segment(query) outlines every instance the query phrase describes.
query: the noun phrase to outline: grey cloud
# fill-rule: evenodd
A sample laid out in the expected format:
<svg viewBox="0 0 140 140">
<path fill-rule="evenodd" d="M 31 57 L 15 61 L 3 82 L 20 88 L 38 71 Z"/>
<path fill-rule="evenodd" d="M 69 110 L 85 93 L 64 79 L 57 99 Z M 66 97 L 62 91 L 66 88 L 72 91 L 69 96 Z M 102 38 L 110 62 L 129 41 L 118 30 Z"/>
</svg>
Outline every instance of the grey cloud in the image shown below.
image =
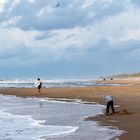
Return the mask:
<svg viewBox="0 0 140 140">
<path fill-rule="evenodd" d="M 46 32 L 41 32 L 39 36 L 38 34 L 35 38 L 37 40 L 41 40 L 54 37 L 58 34 L 54 33 Z"/>
<path fill-rule="evenodd" d="M 44 1 L 44 0 L 37 1 L 37 0 L 33 3 L 31 3 L 27 0 L 22 1 L 22 0 L 21 0 L 14 8 L 10 10 L 11 6 L 11 1 L 7 1 L 9 2 L 5 5 L 5 11 L 1 13 L 0 12 L 1 21 L 3 21 L 7 20 L 11 18 L 20 16 L 21 18 L 13 26 L 18 27 L 24 30 L 50 30 L 54 29 L 71 28 L 75 27 L 80 26 L 80 27 L 88 25 L 95 21 L 95 20 L 100 19 L 107 16 L 121 12 L 124 8 L 125 3 L 126 1 L 123 2 L 119 0 L 120 1 L 113 1 L 109 3 L 103 2 L 105 3 L 100 3 L 99 1 L 95 1 L 89 6 L 85 8 L 80 8 L 83 6 L 84 2 L 81 0 L 76 1 L 76 0 L 72 1 L 66 0 L 65 1 L 61 0 L 57 0 L 51 1 L 53 0 L 48 0 Z M 45 9 L 43 13 L 38 16 L 37 15 L 41 9 L 47 7 L 45 6 L 49 6 L 53 9 L 50 13 L 46 10 Z M 90 16 L 90 15 L 95 13 L 95 16 Z"/>
<path fill-rule="evenodd" d="M 87 49 L 88 52 L 98 52 L 99 50 L 100 53 L 104 52 L 108 52 L 108 51 L 110 48 L 109 41 L 105 38 L 107 37 L 102 38 L 104 37 L 101 38 L 94 44 L 93 45 L 91 41 L 91 43 Z"/>
<path fill-rule="evenodd" d="M 66 38 L 67 39 L 71 38 L 76 37 L 76 34 L 74 33 L 67 35 Z"/>
<path fill-rule="evenodd" d="M 127 40 L 129 41 L 125 41 L 118 44 L 120 46 L 116 48 L 116 47 L 111 49 L 110 52 L 110 53 L 114 53 L 112 54 L 116 53 L 123 54 L 128 53 L 132 53 L 134 51 L 140 50 L 140 41 L 132 40 Z"/>
<path fill-rule="evenodd" d="M 108 1 L 110 2 L 104 1 L 101 5 L 100 1 L 97 1 L 94 5 L 93 3 L 93 8 L 96 13 L 96 17 L 94 18 L 99 19 L 103 17 L 110 16 L 116 14 L 118 14 L 126 9 L 127 5 L 127 1 L 126 0 L 122 1 L 123 0 L 116 0 L 118 1 L 112 0 L 114 1 Z"/>
<path fill-rule="evenodd" d="M 131 3 L 138 7 L 140 6 L 140 1 L 138 0 L 131 0 Z"/>
</svg>

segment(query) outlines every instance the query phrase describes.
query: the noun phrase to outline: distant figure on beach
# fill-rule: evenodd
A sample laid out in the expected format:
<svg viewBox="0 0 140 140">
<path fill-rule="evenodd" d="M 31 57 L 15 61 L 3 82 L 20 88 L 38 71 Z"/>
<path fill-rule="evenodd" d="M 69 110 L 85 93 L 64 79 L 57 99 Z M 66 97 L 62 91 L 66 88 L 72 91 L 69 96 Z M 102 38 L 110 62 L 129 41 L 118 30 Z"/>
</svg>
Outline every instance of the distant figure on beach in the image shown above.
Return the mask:
<svg viewBox="0 0 140 140">
<path fill-rule="evenodd" d="M 106 111 L 106 115 L 108 115 L 110 107 L 111 107 L 112 111 L 112 113 L 115 113 L 114 107 L 113 98 L 111 95 L 104 96 L 105 100 L 106 98 L 107 104 Z"/>
<path fill-rule="evenodd" d="M 110 79 L 111 80 L 113 80 L 112 76 Z"/>
<path fill-rule="evenodd" d="M 106 78 L 103 78 L 103 81 L 106 81 Z"/>
<path fill-rule="evenodd" d="M 37 85 L 38 91 L 40 94 L 41 92 L 42 82 L 41 81 L 39 77 L 35 83 L 36 87 Z"/>
</svg>

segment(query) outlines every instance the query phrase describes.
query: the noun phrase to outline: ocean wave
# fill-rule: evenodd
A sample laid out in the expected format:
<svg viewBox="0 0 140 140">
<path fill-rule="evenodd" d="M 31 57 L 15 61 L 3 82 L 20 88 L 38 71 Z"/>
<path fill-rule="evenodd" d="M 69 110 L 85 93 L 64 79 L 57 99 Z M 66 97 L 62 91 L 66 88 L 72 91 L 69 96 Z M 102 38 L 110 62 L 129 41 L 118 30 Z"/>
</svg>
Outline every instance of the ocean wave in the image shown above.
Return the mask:
<svg viewBox="0 0 140 140">
<path fill-rule="evenodd" d="M 3 140 L 10 139 L 19 140 L 42 140 L 42 137 L 52 136 L 57 135 L 61 135 L 70 133 L 75 132 L 78 128 L 79 127 L 65 126 L 58 126 L 44 125 L 42 124 L 46 121 L 44 120 L 35 120 L 30 116 L 16 115 L 9 113 L 5 112 L 2 110 L 0 110 L 0 131 L 1 129 L 0 138 Z"/>
<path fill-rule="evenodd" d="M 44 87 L 48 88 L 59 87 L 79 87 L 94 86 L 121 86 L 121 84 L 106 84 L 96 83 L 96 81 L 94 78 L 93 80 L 89 79 L 56 79 L 48 80 L 44 79 L 42 80 L 43 86 Z M 35 87 L 35 81 L 37 80 L 33 79 L 29 79 L 23 80 L 18 79 L 14 80 L 0 80 L 0 88 L 31 88 Z"/>
</svg>

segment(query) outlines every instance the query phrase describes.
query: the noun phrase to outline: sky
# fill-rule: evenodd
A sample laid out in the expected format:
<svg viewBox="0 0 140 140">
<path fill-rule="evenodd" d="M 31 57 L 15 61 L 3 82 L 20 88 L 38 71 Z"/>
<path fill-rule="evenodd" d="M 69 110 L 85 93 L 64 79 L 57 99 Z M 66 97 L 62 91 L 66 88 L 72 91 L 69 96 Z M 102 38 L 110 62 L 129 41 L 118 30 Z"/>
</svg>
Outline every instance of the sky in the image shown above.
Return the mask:
<svg viewBox="0 0 140 140">
<path fill-rule="evenodd" d="M 140 0 L 60 0 L 0 0 L 0 79 L 5 78 L 37 77 L 50 78 L 92 78 L 109 75 L 128 73 L 140 72 Z"/>
</svg>

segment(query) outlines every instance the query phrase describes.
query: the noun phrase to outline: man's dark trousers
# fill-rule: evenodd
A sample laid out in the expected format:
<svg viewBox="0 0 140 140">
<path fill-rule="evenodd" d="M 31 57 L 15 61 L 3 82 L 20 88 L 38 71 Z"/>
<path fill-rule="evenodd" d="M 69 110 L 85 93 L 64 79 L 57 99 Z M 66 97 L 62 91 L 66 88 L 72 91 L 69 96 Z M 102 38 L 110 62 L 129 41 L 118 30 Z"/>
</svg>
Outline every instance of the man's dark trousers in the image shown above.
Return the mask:
<svg viewBox="0 0 140 140">
<path fill-rule="evenodd" d="M 112 113 L 115 113 L 113 101 L 108 101 L 107 103 L 106 114 L 110 113 L 109 112 L 110 107 L 111 105 Z"/>
</svg>

